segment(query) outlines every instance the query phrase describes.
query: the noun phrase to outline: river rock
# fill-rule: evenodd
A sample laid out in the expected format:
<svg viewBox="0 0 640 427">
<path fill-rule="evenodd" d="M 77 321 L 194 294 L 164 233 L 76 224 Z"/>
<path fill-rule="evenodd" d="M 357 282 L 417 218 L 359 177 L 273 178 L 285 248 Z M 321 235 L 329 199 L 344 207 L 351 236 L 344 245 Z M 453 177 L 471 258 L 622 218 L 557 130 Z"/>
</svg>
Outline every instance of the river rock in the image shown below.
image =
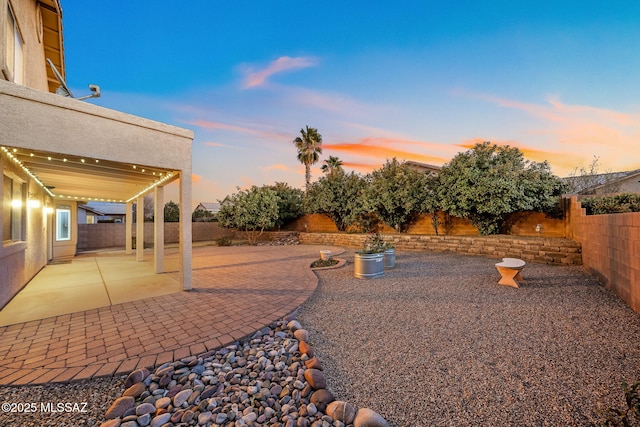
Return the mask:
<svg viewBox="0 0 640 427">
<path fill-rule="evenodd" d="M 300 341 L 303 341 L 308 342 L 309 340 L 309 332 L 305 329 L 298 329 L 294 331 L 294 337 Z"/>
<path fill-rule="evenodd" d="M 125 381 L 124 386 L 126 389 L 137 383 L 140 383 L 144 381 L 150 373 L 148 369 L 144 368 L 138 369 L 130 373 Z"/>
<path fill-rule="evenodd" d="M 326 389 L 318 389 L 311 395 L 310 400 L 320 412 L 324 412 L 326 410 L 326 406 L 331 402 L 335 400 L 335 399 L 331 392 Z"/>
<path fill-rule="evenodd" d="M 135 384 L 134 384 L 128 388 L 127 388 L 123 394 L 123 396 L 131 396 L 135 398 L 139 397 L 145 390 L 146 392 L 146 386 L 143 382 L 139 382 Z"/>
<path fill-rule="evenodd" d="M 374 411 L 368 408 L 362 408 L 358 410 L 353 423 L 354 427 L 389 427 L 387 422 L 381 415 Z"/>
<path fill-rule="evenodd" d="M 327 405 L 325 413 L 330 416 L 334 421 L 340 421 L 346 424 L 351 424 L 355 418 L 356 412 L 355 408 L 347 402 L 341 401 L 333 401 Z"/>
<path fill-rule="evenodd" d="M 316 390 L 321 389 L 326 389 L 326 380 L 322 371 L 315 369 L 306 369 L 304 373 L 304 377 L 309 384 Z"/>
<path fill-rule="evenodd" d="M 105 414 L 105 419 L 113 419 L 122 417 L 128 410 L 134 407 L 135 403 L 135 398 L 131 396 L 125 396 L 117 399 L 108 409 Z"/>
</svg>

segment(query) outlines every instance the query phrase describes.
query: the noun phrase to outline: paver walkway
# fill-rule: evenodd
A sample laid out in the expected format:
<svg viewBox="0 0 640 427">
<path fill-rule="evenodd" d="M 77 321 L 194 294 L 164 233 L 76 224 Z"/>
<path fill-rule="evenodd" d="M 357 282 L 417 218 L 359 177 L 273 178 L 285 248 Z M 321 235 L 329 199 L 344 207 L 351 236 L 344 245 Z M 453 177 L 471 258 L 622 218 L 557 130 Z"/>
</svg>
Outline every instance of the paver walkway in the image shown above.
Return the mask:
<svg viewBox="0 0 640 427">
<path fill-rule="evenodd" d="M 233 342 L 290 313 L 307 300 L 317 286 L 317 278 L 309 267 L 310 262 L 318 258 L 320 249 L 330 249 L 335 255 L 344 251 L 339 248 L 302 245 L 298 246 L 277 246 L 203 247 L 193 249 L 193 290 L 161 296 L 70 314 L 0 328 L 0 385 L 16 385 L 76 381 L 95 377 L 125 374 L 137 368 L 156 366 L 192 355 L 197 355 Z M 171 251 L 167 251 L 167 265 L 171 265 Z"/>
</svg>

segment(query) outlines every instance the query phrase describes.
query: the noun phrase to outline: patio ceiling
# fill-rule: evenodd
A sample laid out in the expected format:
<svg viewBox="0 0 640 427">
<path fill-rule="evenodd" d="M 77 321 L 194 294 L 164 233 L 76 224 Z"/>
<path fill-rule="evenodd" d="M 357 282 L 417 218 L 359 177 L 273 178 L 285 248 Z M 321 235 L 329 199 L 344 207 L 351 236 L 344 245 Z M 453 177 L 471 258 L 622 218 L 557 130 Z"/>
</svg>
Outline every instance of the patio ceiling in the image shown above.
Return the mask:
<svg viewBox="0 0 640 427">
<path fill-rule="evenodd" d="M 7 152 L 54 194 L 56 200 L 63 199 L 70 199 L 86 201 L 96 200 L 101 201 L 125 202 L 152 187 L 159 182 L 167 183 L 177 178 L 178 174 L 176 171 L 138 164 L 117 162 L 96 158 L 82 157 L 14 147 L 5 147 Z"/>
</svg>

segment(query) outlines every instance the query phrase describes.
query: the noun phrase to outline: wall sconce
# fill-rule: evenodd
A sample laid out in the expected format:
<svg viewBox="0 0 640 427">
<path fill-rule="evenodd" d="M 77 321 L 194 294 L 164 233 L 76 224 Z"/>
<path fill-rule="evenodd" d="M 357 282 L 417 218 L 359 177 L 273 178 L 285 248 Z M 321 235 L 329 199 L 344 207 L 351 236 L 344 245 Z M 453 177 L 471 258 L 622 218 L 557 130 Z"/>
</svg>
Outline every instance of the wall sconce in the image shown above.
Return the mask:
<svg viewBox="0 0 640 427">
<path fill-rule="evenodd" d="M 17 209 L 21 208 L 22 206 L 22 201 L 18 199 L 13 199 L 11 202 L 11 207 Z"/>
<path fill-rule="evenodd" d="M 47 206 L 44 210 L 47 215 L 50 214 L 52 214 L 54 211 L 52 207 Z"/>
<path fill-rule="evenodd" d="M 539 238 L 540 236 L 540 234 L 542 230 L 542 228 L 541 224 L 537 224 L 535 227 L 535 231 L 537 232 L 538 236 Z"/>
<path fill-rule="evenodd" d="M 34 199 L 30 199 L 28 202 L 28 207 L 31 208 L 38 208 L 42 205 L 41 204 L 40 200 Z"/>
</svg>

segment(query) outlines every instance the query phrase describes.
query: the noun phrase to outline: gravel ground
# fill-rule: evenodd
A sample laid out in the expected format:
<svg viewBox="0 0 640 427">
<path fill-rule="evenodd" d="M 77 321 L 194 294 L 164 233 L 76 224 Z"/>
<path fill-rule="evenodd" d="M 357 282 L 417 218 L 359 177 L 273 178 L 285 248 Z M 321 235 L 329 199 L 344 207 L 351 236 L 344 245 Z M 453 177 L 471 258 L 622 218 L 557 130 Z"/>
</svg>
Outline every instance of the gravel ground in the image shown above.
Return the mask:
<svg viewBox="0 0 640 427">
<path fill-rule="evenodd" d="M 0 402 L 12 405 L 7 412 L 4 405 L 0 414 L 0 426 L 31 427 L 51 426 L 62 427 L 78 427 L 99 425 L 104 419 L 105 410 L 124 392 L 124 381 L 126 377 L 104 378 L 67 384 L 50 384 L 39 386 L 1 387 L 0 392 Z M 63 405 L 58 408 L 59 403 Z"/>
<path fill-rule="evenodd" d="M 309 330 L 313 346 L 324 366 L 329 387 L 337 398 L 348 401 L 358 407 L 369 407 L 379 412 L 394 426 L 582 426 L 602 421 L 604 408 L 623 406 L 622 381 L 632 382 L 640 379 L 640 316 L 599 284 L 582 268 L 528 264 L 523 273 L 526 282 L 519 289 L 498 285 L 494 259 L 450 254 L 399 252 L 396 268 L 385 273 L 385 278 L 365 280 L 353 278 L 353 265 L 340 269 L 318 272 L 320 283 L 317 292 L 299 311 L 300 322 Z M 351 253 L 340 256 L 352 260 Z"/>
</svg>

